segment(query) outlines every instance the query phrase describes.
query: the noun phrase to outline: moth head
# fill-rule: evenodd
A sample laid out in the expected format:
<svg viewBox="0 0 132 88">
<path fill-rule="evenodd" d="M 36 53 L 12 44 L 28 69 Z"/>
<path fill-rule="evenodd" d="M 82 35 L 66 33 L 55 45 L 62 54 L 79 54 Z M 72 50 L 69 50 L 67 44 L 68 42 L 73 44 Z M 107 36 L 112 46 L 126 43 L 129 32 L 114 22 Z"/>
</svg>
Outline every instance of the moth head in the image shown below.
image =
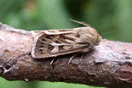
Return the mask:
<svg viewBox="0 0 132 88">
<path fill-rule="evenodd" d="M 75 34 L 78 38 L 76 41 L 78 43 L 85 44 L 83 43 L 87 44 L 90 44 L 92 46 L 98 45 L 101 40 L 101 37 L 95 29 L 89 26 L 88 27 L 84 27 L 74 28 L 73 30 Z"/>
<path fill-rule="evenodd" d="M 73 32 L 75 35 L 76 36 L 79 38 L 75 41 L 78 43 L 88 43 L 92 46 L 97 45 L 99 44 L 102 38 L 95 29 L 86 24 L 87 23 L 77 21 L 72 19 L 70 19 L 70 20 L 79 24 L 81 24 L 87 27 L 83 27 L 75 28 L 74 27 Z"/>
<path fill-rule="evenodd" d="M 100 45 L 99 44 L 102 38 L 99 34 L 96 40 L 96 45 Z"/>
</svg>

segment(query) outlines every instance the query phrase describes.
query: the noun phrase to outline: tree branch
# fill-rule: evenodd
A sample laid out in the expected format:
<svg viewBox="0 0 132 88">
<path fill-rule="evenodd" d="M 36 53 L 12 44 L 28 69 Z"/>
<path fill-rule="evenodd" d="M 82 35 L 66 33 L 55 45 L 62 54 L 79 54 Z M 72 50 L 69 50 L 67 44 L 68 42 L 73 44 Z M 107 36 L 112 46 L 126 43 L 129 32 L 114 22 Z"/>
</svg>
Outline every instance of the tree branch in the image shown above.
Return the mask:
<svg viewBox="0 0 132 88">
<path fill-rule="evenodd" d="M 53 58 L 50 58 L 38 60 L 32 58 L 31 53 L 31 49 L 33 41 L 32 36 L 30 31 L 26 31 L 21 29 L 15 29 L 11 27 L 4 24 L 0 23 L 0 72 L 0 76 L 8 80 L 19 80 L 32 81 L 36 80 L 49 81 L 55 82 L 56 81 L 73 83 L 77 83 L 90 85 L 97 86 L 102 86 L 111 87 L 109 86 L 115 87 L 119 86 L 121 87 L 125 86 L 126 87 L 131 87 L 132 85 L 132 45 L 131 43 L 127 43 L 116 41 L 111 41 L 104 39 L 103 38 L 99 46 L 94 47 L 94 49 L 85 54 L 81 62 L 80 59 L 82 55 L 81 53 L 74 57 L 71 62 L 69 66 L 68 65 L 69 58 L 76 54 L 70 54 L 62 56 L 56 57 L 56 59 L 52 65 L 50 65 L 50 63 Z"/>
</svg>

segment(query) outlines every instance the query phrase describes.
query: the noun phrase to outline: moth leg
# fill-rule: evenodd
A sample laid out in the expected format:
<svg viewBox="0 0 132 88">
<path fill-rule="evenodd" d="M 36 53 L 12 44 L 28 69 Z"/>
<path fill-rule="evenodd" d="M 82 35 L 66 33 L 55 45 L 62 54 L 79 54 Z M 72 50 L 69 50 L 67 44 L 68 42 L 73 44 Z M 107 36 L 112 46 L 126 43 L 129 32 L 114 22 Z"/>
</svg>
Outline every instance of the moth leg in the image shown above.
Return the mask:
<svg viewBox="0 0 132 88">
<path fill-rule="evenodd" d="M 84 57 L 85 53 L 83 53 L 81 57 L 80 62 Z"/>
<path fill-rule="evenodd" d="M 54 61 L 56 58 L 57 57 L 53 58 L 51 62 L 50 61 L 50 65 L 52 65 Z"/>
<path fill-rule="evenodd" d="M 70 58 L 68 62 L 68 67 L 71 61 L 77 54 L 74 55 Z"/>
</svg>

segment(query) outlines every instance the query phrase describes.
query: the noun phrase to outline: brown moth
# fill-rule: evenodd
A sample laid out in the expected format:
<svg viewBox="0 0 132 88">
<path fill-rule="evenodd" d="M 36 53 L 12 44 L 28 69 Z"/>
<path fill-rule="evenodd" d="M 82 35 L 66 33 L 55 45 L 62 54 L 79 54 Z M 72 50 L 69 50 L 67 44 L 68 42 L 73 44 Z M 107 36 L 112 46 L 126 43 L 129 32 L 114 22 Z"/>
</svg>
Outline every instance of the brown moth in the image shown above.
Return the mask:
<svg viewBox="0 0 132 88">
<path fill-rule="evenodd" d="M 85 27 L 81 27 L 70 29 L 60 29 L 48 30 L 40 31 L 35 35 L 33 43 L 32 50 L 31 54 L 33 58 L 39 59 L 52 57 L 56 57 L 62 55 L 64 55 L 72 53 L 79 52 L 83 53 L 87 52 L 95 46 L 99 44 L 102 38 L 95 29 L 86 24 L 85 23 L 73 20 L 71 21 L 73 21 L 80 24 L 87 26 Z"/>
</svg>

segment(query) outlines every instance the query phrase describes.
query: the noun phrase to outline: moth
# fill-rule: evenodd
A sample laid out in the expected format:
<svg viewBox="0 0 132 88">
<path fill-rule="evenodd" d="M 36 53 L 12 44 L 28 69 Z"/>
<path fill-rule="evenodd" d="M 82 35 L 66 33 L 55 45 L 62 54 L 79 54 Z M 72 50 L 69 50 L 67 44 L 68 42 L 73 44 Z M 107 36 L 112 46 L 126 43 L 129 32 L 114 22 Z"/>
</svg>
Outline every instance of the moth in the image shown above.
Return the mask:
<svg viewBox="0 0 132 88">
<path fill-rule="evenodd" d="M 99 44 L 102 38 L 95 29 L 86 24 L 85 23 L 73 20 L 71 21 L 73 21 L 80 24 L 87 26 L 85 27 L 81 27 L 70 29 L 58 29 L 48 30 L 38 31 L 35 36 L 34 39 L 31 53 L 32 57 L 38 59 L 42 59 L 52 57 L 56 57 L 61 55 L 65 55 L 67 54 L 79 52 L 81 53 L 85 53 L 87 52 L 95 46 Z M 74 57 L 73 55 L 72 59 Z M 69 62 L 70 64 L 70 61 Z"/>
</svg>

